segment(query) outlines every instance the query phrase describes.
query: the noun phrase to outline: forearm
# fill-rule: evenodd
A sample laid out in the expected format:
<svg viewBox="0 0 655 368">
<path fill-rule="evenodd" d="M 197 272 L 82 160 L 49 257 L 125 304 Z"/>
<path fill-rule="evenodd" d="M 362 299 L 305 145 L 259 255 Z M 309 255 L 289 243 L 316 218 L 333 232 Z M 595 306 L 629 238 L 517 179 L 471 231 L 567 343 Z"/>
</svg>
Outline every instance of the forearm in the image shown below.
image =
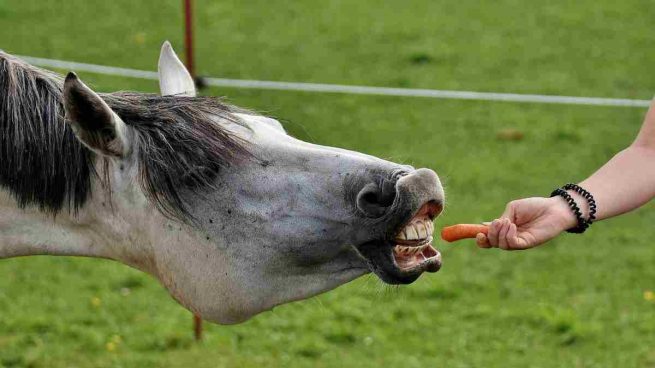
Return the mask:
<svg viewBox="0 0 655 368">
<path fill-rule="evenodd" d="M 637 208 L 646 203 L 655 196 L 655 149 L 638 145 L 632 145 L 615 156 L 590 177 L 580 183 L 580 186 L 586 189 L 593 195 L 597 205 L 597 221 L 625 213 Z M 585 203 L 584 199 L 576 197 L 576 202 Z M 587 207 L 583 206 L 583 210 L 587 213 Z"/>
<path fill-rule="evenodd" d="M 655 99 L 647 114 L 641 129 L 633 144 L 616 155 L 592 175 L 579 184 L 592 194 L 596 203 L 596 221 L 626 213 L 643 205 L 655 197 Z M 493 221 L 489 227 L 487 235 L 479 234 L 476 239 L 479 246 L 483 248 L 498 247 L 509 250 L 531 248 L 549 241 L 567 229 L 572 229 L 578 225 L 578 218 L 562 195 L 549 198 L 533 197 L 513 201 L 508 204 L 501 218 Z M 574 191 L 568 191 L 580 208 L 584 218 L 589 218 L 589 207 L 586 199 Z"/>
</svg>

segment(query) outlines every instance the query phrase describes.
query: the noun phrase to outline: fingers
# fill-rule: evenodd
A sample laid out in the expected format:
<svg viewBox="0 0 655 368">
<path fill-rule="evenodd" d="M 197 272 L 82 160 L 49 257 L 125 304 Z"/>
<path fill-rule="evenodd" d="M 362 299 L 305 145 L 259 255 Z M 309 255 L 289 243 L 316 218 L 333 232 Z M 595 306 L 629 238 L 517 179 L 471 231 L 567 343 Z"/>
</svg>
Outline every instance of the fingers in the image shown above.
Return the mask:
<svg viewBox="0 0 655 368">
<path fill-rule="evenodd" d="M 500 230 L 499 228 L 498 242 L 499 248 L 506 250 L 510 249 L 508 243 L 507 235 L 511 226 L 511 222 L 506 218 L 505 218 L 501 220 Z"/>
<path fill-rule="evenodd" d="M 476 243 L 481 248 L 495 248 L 497 247 L 505 250 L 520 249 L 518 246 L 517 229 L 516 225 L 507 218 L 493 220 L 489 226 L 489 230 L 487 235 L 479 234 L 476 237 Z"/>
<path fill-rule="evenodd" d="M 487 236 L 489 244 L 493 247 L 498 247 L 498 234 L 499 234 L 501 219 L 497 219 L 493 221 L 489 227 L 488 233 Z"/>
<path fill-rule="evenodd" d="M 517 235 L 517 226 L 513 223 L 511 223 L 508 231 L 506 237 L 507 239 L 508 249 L 520 249 L 520 247 L 518 243 L 519 239 Z"/>
<path fill-rule="evenodd" d="M 477 245 L 481 248 L 490 248 L 493 247 L 489 244 L 488 239 L 486 235 L 482 233 L 478 233 L 476 237 L 476 241 Z"/>
</svg>

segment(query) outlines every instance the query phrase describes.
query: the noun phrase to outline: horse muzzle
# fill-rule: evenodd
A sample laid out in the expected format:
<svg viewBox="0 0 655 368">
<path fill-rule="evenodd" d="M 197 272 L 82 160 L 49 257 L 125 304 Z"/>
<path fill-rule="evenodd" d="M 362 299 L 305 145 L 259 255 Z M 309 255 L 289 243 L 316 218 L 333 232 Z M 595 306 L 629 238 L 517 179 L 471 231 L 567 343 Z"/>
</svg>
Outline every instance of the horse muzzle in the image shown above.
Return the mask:
<svg viewBox="0 0 655 368">
<path fill-rule="evenodd" d="M 374 240 L 357 246 L 358 251 L 363 255 L 372 271 L 386 283 L 395 284 L 407 284 L 413 282 L 424 272 L 437 272 L 441 267 L 441 254 L 432 246 L 434 229 L 432 221 L 442 212 L 445 200 L 445 196 L 440 180 L 434 171 L 427 169 L 420 169 L 404 175 L 400 175 L 395 184 L 395 193 L 392 204 L 386 209 L 383 219 L 385 226 L 385 232 L 381 239 Z"/>
</svg>

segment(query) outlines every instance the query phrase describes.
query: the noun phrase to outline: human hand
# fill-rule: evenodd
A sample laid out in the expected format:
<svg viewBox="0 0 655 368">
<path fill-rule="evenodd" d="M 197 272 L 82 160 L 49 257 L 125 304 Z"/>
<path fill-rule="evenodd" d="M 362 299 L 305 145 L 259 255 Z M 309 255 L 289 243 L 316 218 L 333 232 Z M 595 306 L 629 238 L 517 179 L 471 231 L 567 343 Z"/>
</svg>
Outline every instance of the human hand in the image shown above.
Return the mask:
<svg viewBox="0 0 655 368">
<path fill-rule="evenodd" d="M 506 250 L 520 250 L 532 248 L 550 240 L 566 230 L 576 225 L 576 219 L 565 201 L 560 197 L 545 198 L 536 197 L 511 201 L 507 206 L 502 216 L 491 223 L 487 234 L 477 234 L 476 241 L 480 248 L 500 248 Z"/>
</svg>

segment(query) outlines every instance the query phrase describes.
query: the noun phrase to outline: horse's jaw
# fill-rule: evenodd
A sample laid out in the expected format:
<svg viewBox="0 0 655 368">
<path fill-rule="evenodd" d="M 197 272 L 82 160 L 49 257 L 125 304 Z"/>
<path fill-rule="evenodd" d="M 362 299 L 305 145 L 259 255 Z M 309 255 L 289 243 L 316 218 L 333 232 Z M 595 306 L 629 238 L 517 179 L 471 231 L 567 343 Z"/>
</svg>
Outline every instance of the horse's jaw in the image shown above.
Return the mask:
<svg viewBox="0 0 655 368">
<path fill-rule="evenodd" d="M 276 266 L 270 264 L 270 259 L 262 258 L 259 262 L 252 259 L 253 254 L 225 251 L 226 245 L 207 240 L 205 236 L 199 236 L 194 228 L 171 222 L 157 243 L 157 249 L 153 255 L 156 266 L 155 276 L 169 292 L 173 298 L 183 306 L 206 320 L 221 324 L 233 324 L 243 322 L 260 313 L 270 310 L 279 305 L 308 298 L 333 289 L 370 272 L 366 264 L 352 247 L 344 247 L 344 251 L 330 262 L 310 267 L 291 264 Z M 249 249 L 272 247 L 276 244 L 269 242 L 253 241 L 252 244 L 231 244 L 236 248 Z"/>
</svg>

